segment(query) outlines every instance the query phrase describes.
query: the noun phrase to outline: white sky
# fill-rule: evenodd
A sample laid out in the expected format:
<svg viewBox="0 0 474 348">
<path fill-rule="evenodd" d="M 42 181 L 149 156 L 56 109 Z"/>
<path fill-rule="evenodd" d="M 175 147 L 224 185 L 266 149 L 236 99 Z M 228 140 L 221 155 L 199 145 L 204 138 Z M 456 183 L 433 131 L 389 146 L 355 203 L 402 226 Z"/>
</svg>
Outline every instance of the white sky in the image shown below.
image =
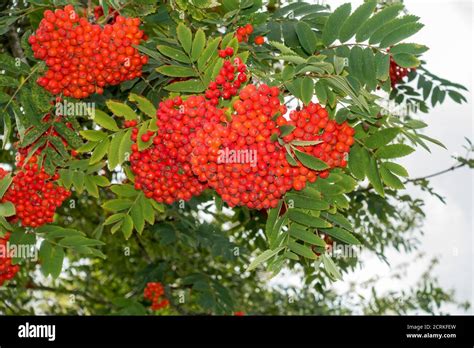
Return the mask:
<svg viewBox="0 0 474 348">
<path fill-rule="evenodd" d="M 431 49 L 422 56 L 427 62 L 427 68 L 436 75 L 469 87 L 468 104 L 459 105 L 447 98 L 444 104 L 419 117 L 430 125 L 426 130 L 426 134 L 440 140 L 447 146 L 448 150 L 432 146 L 432 154 L 420 149 L 400 162 L 408 169 L 411 177 L 424 176 L 450 167 L 453 163 L 451 156 L 455 154 L 464 154 L 462 147 L 467 137 L 474 141 L 472 96 L 473 84 L 472 54 L 473 38 L 473 2 L 469 0 L 446 0 L 442 1 L 406 0 L 404 2 L 409 12 L 419 16 L 425 27 L 408 41 L 427 45 Z M 438 277 L 442 286 L 446 289 L 454 289 L 458 300 L 474 302 L 473 252 L 474 248 L 473 231 L 473 172 L 464 168 L 436 178 L 430 182 L 436 191 L 446 198 L 446 205 L 436 199 L 409 186 L 406 192 L 424 199 L 426 218 L 423 229 L 425 234 L 421 241 L 420 249 L 426 253 L 426 261 L 435 256 L 440 257 L 441 262 L 435 269 L 434 276 Z M 364 264 L 360 269 L 334 285 L 336 289 L 345 290 L 350 280 L 360 282 L 376 275 L 384 277 L 391 269 L 375 257 L 369 256 L 364 259 Z M 379 292 L 406 288 L 415 283 L 427 266 L 427 262 L 413 262 L 406 277 L 397 281 L 383 280 L 376 287 Z M 387 254 L 392 269 L 399 263 L 413 260 L 414 254 L 407 258 L 395 251 L 391 251 Z M 295 283 L 295 278 L 285 275 L 274 282 Z M 331 0 L 325 2 L 335 8 L 348 0 Z M 451 314 L 462 313 L 455 308 L 448 306 L 442 310 Z M 351 1 L 353 10 L 364 1 Z M 473 307 L 468 312 L 474 313 Z"/>
</svg>

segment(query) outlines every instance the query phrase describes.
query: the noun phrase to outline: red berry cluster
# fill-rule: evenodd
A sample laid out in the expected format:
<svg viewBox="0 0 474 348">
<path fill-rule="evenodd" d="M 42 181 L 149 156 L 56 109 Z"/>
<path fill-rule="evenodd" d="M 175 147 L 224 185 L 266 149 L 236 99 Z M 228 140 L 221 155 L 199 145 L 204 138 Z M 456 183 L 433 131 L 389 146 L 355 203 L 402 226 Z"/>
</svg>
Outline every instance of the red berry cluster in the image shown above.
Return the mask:
<svg viewBox="0 0 474 348">
<path fill-rule="evenodd" d="M 227 59 L 224 62 L 223 66 L 214 81 L 210 82 L 209 86 L 205 93 L 206 98 L 210 100 L 213 105 L 217 105 L 221 96 L 224 99 L 229 99 L 236 95 L 241 85 L 247 81 L 247 77 L 246 73 L 247 68 L 240 58 L 236 57 L 233 62 Z M 224 59 L 232 56 L 234 51 L 232 47 L 228 47 L 224 50 L 219 50 L 219 56 Z"/>
<path fill-rule="evenodd" d="M 7 281 L 13 279 L 16 274 L 20 269 L 20 265 L 12 265 L 11 261 L 11 257 L 8 257 L 2 253 L 7 251 L 7 243 L 10 237 L 10 232 L 7 232 L 2 239 L 0 237 L 0 248 L 2 252 L 0 256 L 0 287 Z M 1 175 L 1 169 L 0 170 L 0 177 Z"/>
<path fill-rule="evenodd" d="M 285 157 L 285 149 L 272 139 L 272 134 L 279 135 L 278 124 L 282 122 L 277 120 L 284 117 L 277 115 L 286 113 L 286 107 L 279 102 L 279 89 L 262 84 L 258 87 L 251 84 L 243 88 L 239 95 L 239 99 L 232 104 L 235 111 L 232 121 L 226 124 L 216 123 L 207 123 L 191 142 L 194 149 L 191 162 L 194 173 L 203 181 L 207 182 L 230 206 L 244 205 L 256 209 L 275 207 L 282 196 L 292 187 L 292 171 Z"/>
<path fill-rule="evenodd" d="M 238 28 L 236 32 L 236 37 L 239 43 L 240 42 L 248 42 L 249 34 L 250 36 L 253 32 L 253 26 L 249 23 L 244 26 Z"/>
<path fill-rule="evenodd" d="M 320 144 L 305 146 L 296 146 L 296 148 L 320 159 L 328 164 L 330 168 L 339 167 L 345 167 L 347 163 L 346 158 L 351 146 L 354 142 L 354 129 L 345 122 L 340 124 L 333 120 L 329 120 L 327 111 L 318 104 L 310 103 L 299 111 L 294 111 L 290 112 L 290 120 L 287 124 L 296 127 L 291 134 L 284 137 L 284 141 L 289 143 L 294 140 L 307 141 L 320 141 Z M 329 174 L 328 170 L 318 172 L 308 169 L 299 162 L 300 174 L 294 177 L 293 187 L 296 191 L 304 188 L 307 181 L 314 182 L 317 176 L 325 179 Z"/>
<path fill-rule="evenodd" d="M 190 159 L 192 148 L 191 141 L 205 122 L 218 122 L 223 116 L 223 110 L 216 107 L 202 96 L 190 96 L 184 101 L 179 97 L 160 102 L 157 112 L 157 122 L 158 130 L 156 134 L 152 132 L 143 134 L 141 140 L 145 142 L 152 141 L 152 145 L 143 151 L 139 151 L 137 143 L 132 145 L 132 155 L 130 156 L 131 168 L 136 175 L 135 188 L 144 191 L 146 196 L 160 202 L 170 204 L 178 200 L 188 200 L 193 196 L 198 195 L 207 187 L 206 183 L 201 183 L 191 170 Z M 134 128 L 132 132 L 132 140 L 137 141 L 138 129 Z"/>
<path fill-rule="evenodd" d="M 114 24 L 108 24 L 103 27 L 88 22 L 86 18 L 78 16 L 72 5 L 68 5 L 63 9 L 58 9 L 54 11 L 46 10 L 36 33 L 30 36 L 28 41 L 31 45 L 36 58 L 44 60 L 49 68 L 44 75 L 37 80 L 38 84 L 54 94 L 62 93 L 66 96 L 77 98 L 85 98 L 94 93 L 103 93 L 103 87 L 107 85 L 116 85 L 124 81 L 133 79 L 142 75 L 142 66 L 148 62 L 148 57 L 140 54 L 132 45 L 138 45 L 145 35 L 139 28 L 141 19 L 117 16 Z"/>
<path fill-rule="evenodd" d="M 409 72 L 409 69 L 400 67 L 394 60 L 392 56 L 390 56 L 390 63 L 389 72 L 391 83 L 392 88 L 394 88 L 396 84 L 400 83 L 401 82 L 403 78 L 407 76 Z"/>
<path fill-rule="evenodd" d="M 53 183 L 60 178 L 58 174 L 51 176 L 46 173 L 43 168 L 39 168 L 36 156 L 32 156 L 28 164 L 25 165 L 14 175 L 12 183 L 0 202 L 10 202 L 14 204 L 16 211 L 16 218 L 20 219 L 23 226 L 36 228 L 45 224 L 53 222 L 54 213 L 58 207 L 62 205 L 63 201 L 70 196 L 70 191 Z M 7 173 L 0 169 L 0 178 L 4 177 Z M 20 165 L 24 160 L 22 156 Z"/>
<path fill-rule="evenodd" d="M 161 297 L 165 294 L 163 285 L 159 282 L 148 282 L 144 291 L 144 298 L 152 302 L 151 309 L 156 311 L 165 308 L 169 306 L 169 300 L 165 298 L 161 299 Z"/>
</svg>

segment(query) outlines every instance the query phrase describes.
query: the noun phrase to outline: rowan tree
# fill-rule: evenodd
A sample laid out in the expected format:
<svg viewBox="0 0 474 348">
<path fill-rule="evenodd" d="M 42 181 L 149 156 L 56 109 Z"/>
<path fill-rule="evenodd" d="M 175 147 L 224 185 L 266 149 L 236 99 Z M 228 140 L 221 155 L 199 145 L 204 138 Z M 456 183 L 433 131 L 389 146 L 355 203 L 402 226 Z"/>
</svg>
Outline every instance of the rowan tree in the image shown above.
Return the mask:
<svg viewBox="0 0 474 348">
<path fill-rule="evenodd" d="M 412 178 L 396 159 L 443 144 L 423 131 L 429 122 L 429 111 L 449 98 L 461 104 L 466 87 L 437 76 L 428 70 L 422 54 L 429 48 L 409 38 L 423 28 L 422 18 L 408 14 L 402 3 L 386 4 L 368 0 L 355 9 L 348 3 L 338 7 L 300 2 L 248 0 L 150 1 L 47 1 L 4 1 L 0 18 L 1 71 L 0 80 L 1 133 L 0 172 L 0 244 L 26 248 L 39 258 L 2 256 L 0 263 L 0 312 L 10 314 L 40 313 L 57 314 L 316 314 L 439 312 L 440 304 L 457 301 L 427 272 L 416 286 L 403 293 L 377 294 L 374 289 L 370 300 L 352 297 L 359 289 L 356 284 L 349 293 L 337 293 L 332 287 L 359 264 L 361 249 L 385 259 L 386 249 L 394 247 L 407 255 L 416 252 L 420 227 L 424 217 L 423 201 L 409 194 L 414 185 L 436 195 L 427 178 Z M 305 290 L 284 286 L 268 286 L 269 279 L 283 270 L 301 278 Z M 465 166 L 472 168 L 470 142 L 465 155 L 446 171 Z"/>
</svg>

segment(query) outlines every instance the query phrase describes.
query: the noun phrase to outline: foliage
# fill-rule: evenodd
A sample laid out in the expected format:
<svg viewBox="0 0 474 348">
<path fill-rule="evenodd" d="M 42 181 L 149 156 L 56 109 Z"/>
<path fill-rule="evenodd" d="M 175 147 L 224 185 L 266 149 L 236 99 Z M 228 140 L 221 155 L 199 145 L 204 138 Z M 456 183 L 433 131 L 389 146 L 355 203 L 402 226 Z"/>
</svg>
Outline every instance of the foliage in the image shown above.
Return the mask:
<svg viewBox="0 0 474 348">
<path fill-rule="evenodd" d="M 3 5 L 0 21 L 1 54 L 0 97 L 2 141 L 1 164 L 14 165 L 14 143 L 23 148 L 34 143 L 39 147 L 53 141 L 46 131 L 52 127 L 80 154 L 77 159 L 57 144 L 42 153 L 41 160 L 50 172 L 59 171 L 61 185 L 72 190 L 74 196 L 57 212 L 56 223 L 36 230 L 14 229 L 14 239 L 39 249 L 39 261 L 18 260 L 23 267 L 19 277 L 1 293 L 0 312 L 17 313 L 146 314 L 142 291 L 148 281 L 163 282 L 172 306 L 161 313 L 179 314 L 229 314 L 237 310 L 266 314 L 346 314 L 356 311 L 344 302 L 348 294 L 336 294 L 331 284 L 355 268 L 360 257 L 337 257 L 327 252 L 328 238 L 357 251 L 358 245 L 384 259 L 388 247 L 410 252 L 416 249 L 417 232 L 424 216 L 423 202 L 403 190 L 408 183 L 428 189 L 427 179 L 409 179 L 408 171 L 395 161 L 421 148 L 445 145 L 423 133 L 427 123 L 412 112 L 397 114 L 383 104 L 389 100 L 410 110 L 410 105 L 425 113 L 448 98 L 462 104 L 464 87 L 430 73 L 421 57 L 428 47 L 406 41 L 423 27 L 418 17 L 404 13 L 403 4 L 379 5 L 370 0 L 354 10 L 349 3 L 333 9 L 323 5 L 252 0 L 148 1 L 92 1 L 106 12 L 110 6 L 126 16 L 139 16 L 149 37 L 138 49 L 150 58 L 142 77 L 105 90 L 104 96 L 94 95 L 86 100 L 95 106 L 85 114 L 65 117 L 59 122 L 43 122 L 43 115 L 56 112 L 52 97 L 34 82 L 46 66 L 34 58 L 26 39 L 35 30 L 44 11 L 70 2 L 48 0 Z M 219 47 L 232 47 L 249 66 L 252 81 L 281 87 L 290 109 L 317 99 L 337 122 L 347 121 L 356 129 L 356 142 L 349 155 L 348 168 L 333 170 L 327 179 L 319 180 L 299 192 L 289 192 L 278 208 L 267 211 L 252 211 L 244 207 L 229 209 L 211 190 L 187 202 L 164 205 L 147 198 L 133 187 L 134 178 L 129 168 L 130 129 L 121 127 L 124 121 L 137 120 L 139 128 L 139 150 L 151 145 L 140 140 L 146 130 L 155 130 L 156 104 L 169 96 L 203 93 L 223 64 L 216 54 Z M 403 306 L 394 299 L 401 294 L 376 295 L 359 310 L 368 314 L 401 313 L 417 310 L 434 313 L 442 301 L 453 302 L 452 296 L 425 277 L 420 291 L 410 295 Z M 296 306 L 285 301 L 295 290 L 264 287 L 269 275 L 275 276 L 284 268 L 302 276 L 305 286 L 298 291 Z M 267 37 L 267 44 L 259 46 L 239 41 L 233 36 L 237 27 L 252 22 L 255 34 Z M 398 65 L 411 69 L 406 81 L 392 89 L 389 72 L 390 54 Z M 315 159 L 294 153 L 307 167 L 322 165 Z M 0 209 L 0 231 L 12 230 L 11 226 Z M 48 303 L 40 293 L 44 291 L 55 293 L 56 302 Z M 0 199 L 9 184 L 7 176 L 0 183 Z M 472 159 L 459 157 L 459 164 L 472 166 Z M 72 2 L 78 10 L 82 5 L 78 0 Z"/>
</svg>

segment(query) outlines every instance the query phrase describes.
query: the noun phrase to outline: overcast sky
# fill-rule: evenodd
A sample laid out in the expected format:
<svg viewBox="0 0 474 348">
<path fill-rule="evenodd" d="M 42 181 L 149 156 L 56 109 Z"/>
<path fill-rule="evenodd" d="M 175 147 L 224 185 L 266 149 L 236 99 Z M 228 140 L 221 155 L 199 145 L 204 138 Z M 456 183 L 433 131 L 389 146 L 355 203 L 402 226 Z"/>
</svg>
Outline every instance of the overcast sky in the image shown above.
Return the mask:
<svg viewBox="0 0 474 348">
<path fill-rule="evenodd" d="M 464 136 L 473 140 L 473 110 L 471 93 L 473 89 L 472 49 L 473 37 L 473 3 L 469 0 L 445 0 L 441 1 L 408 0 L 404 1 L 409 12 L 419 16 L 425 27 L 408 41 L 427 45 L 431 49 L 422 56 L 427 62 L 427 68 L 436 75 L 469 87 L 468 104 L 459 105 L 447 98 L 444 104 L 419 117 L 430 125 L 426 130 L 425 134 L 440 140 L 447 146 L 448 150 L 433 146 L 431 154 L 421 148 L 400 162 L 409 170 L 411 177 L 423 176 L 448 168 L 453 164 L 452 155 L 465 153 L 461 146 L 465 143 Z M 408 186 L 406 192 L 424 199 L 426 204 L 424 209 L 427 216 L 423 228 L 425 234 L 420 247 L 426 254 L 426 262 L 412 262 L 406 277 L 396 281 L 382 280 L 377 286 L 378 292 L 407 288 L 415 282 L 426 268 L 428 259 L 437 255 L 441 261 L 435 270 L 435 275 L 445 289 L 451 288 L 455 290 L 457 299 L 474 303 L 473 252 L 474 248 L 473 231 L 473 178 L 472 171 L 463 168 L 435 178 L 431 182 L 436 191 L 446 198 L 446 206 L 437 199 Z M 335 289 L 345 290 L 349 280 L 360 282 L 375 275 L 383 276 L 401 262 L 408 261 L 402 254 L 392 251 L 387 254 L 392 265 L 390 268 L 375 257 L 366 257 L 360 270 L 348 276 L 342 281 L 335 284 Z M 348 1 L 336 0 L 325 1 L 334 8 Z M 442 310 L 452 314 L 463 313 L 449 305 Z M 287 276 L 277 281 L 293 282 L 294 278 Z M 364 1 L 351 1 L 353 10 Z M 472 307 L 469 312 L 474 313 Z"/>
</svg>

